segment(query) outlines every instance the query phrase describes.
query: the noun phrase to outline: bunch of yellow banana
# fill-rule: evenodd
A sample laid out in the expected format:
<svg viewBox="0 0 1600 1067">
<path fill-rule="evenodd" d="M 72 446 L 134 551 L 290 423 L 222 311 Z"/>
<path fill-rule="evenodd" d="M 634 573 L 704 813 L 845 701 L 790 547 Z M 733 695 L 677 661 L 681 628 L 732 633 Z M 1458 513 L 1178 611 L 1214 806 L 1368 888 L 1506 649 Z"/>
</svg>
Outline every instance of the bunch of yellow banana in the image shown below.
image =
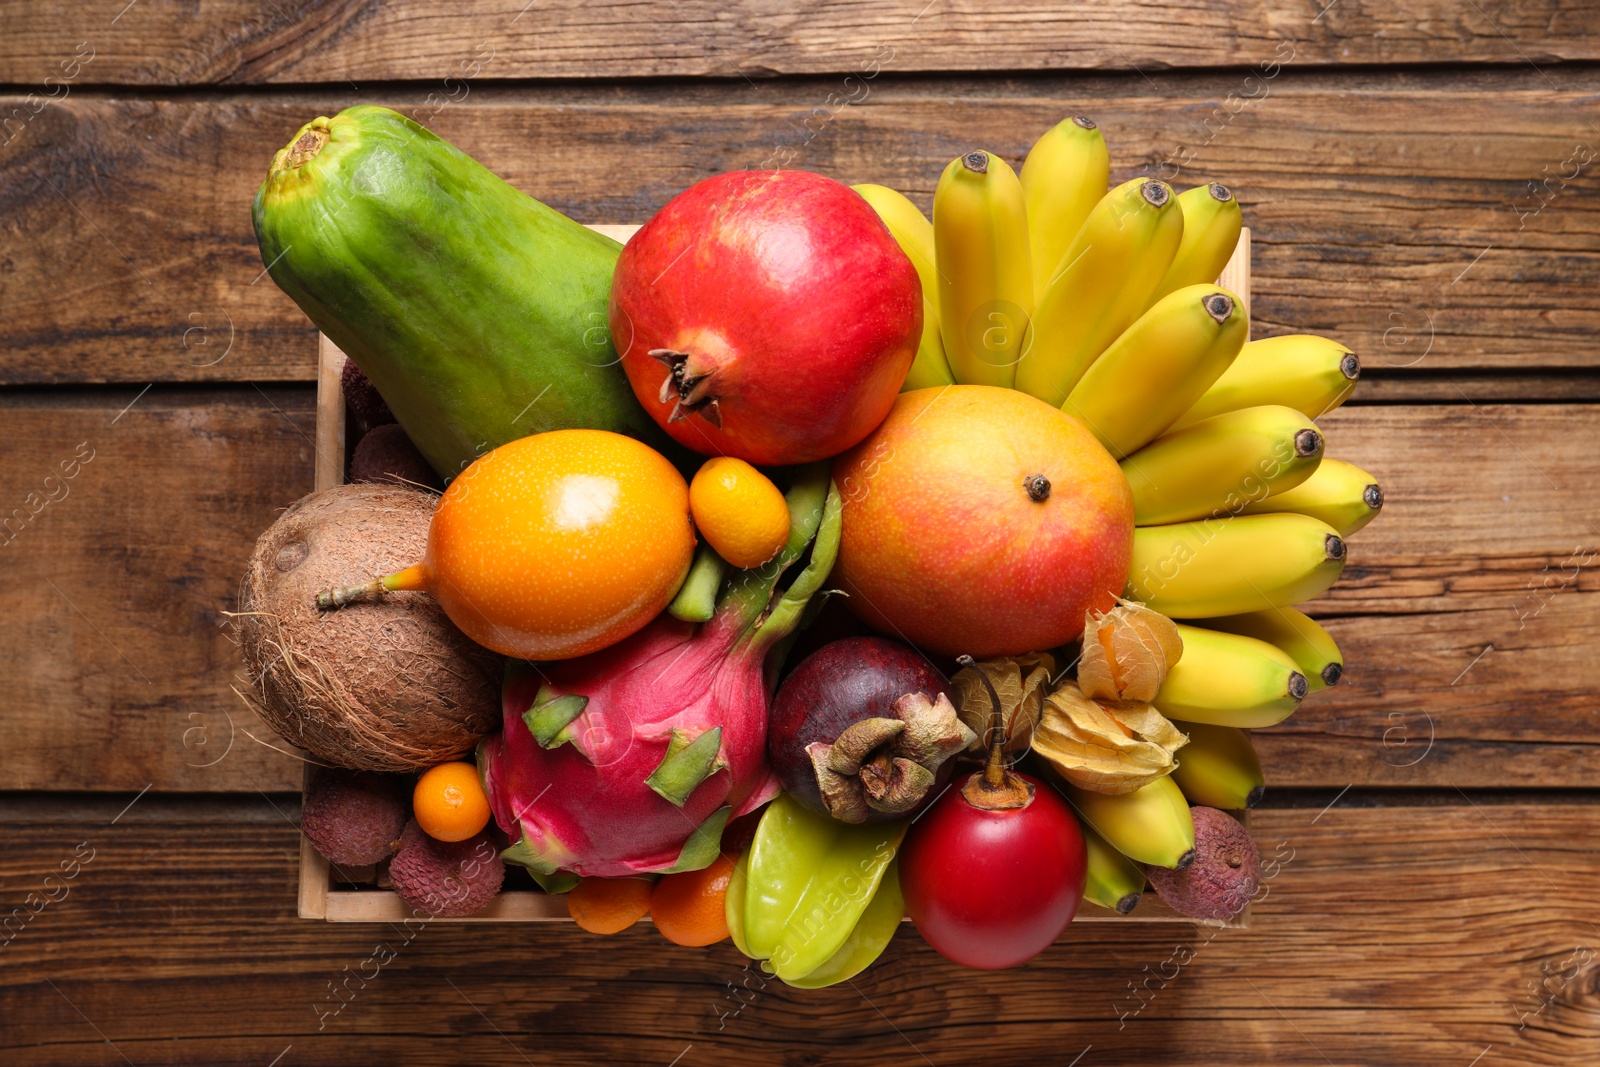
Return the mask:
<svg viewBox="0 0 1600 1067">
<path fill-rule="evenodd" d="M 1170 775 L 1191 804 L 1226 809 L 1244 809 L 1255 807 L 1265 792 L 1265 774 L 1247 730 L 1235 727 L 1177 721 L 1176 726 L 1185 732 L 1190 741 L 1182 748 L 1182 760 Z"/>
<path fill-rule="evenodd" d="M 972 151 L 951 162 L 937 183 L 931 223 L 906 197 L 880 186 L 858 186 L 913 261 L 923 284 L 925 329 L 906 389 L 979 383 L 1023 390 L 1081 420 L 1119 462 L 1133 492 L 1136 528 L 1126 597 L 1178 620 L 1184 648 L 1152 702 L 1190 737 L 1171 776 L 1118 796 L 1061 786 L 1080 814 L 1089 840 L 1088 900 L 1125 913 L 1145 887 L 1141 865 L 1183 866 L 1195 847 L 1188 804 L 1245 808 L 1260 798 L 1265 779 L 1247 730 L 1274 725 L 1295 711 L 1306 695 L 1337 683 L 1344 668 L 1340 650 L 1323 627 L 1294 606 L 1322 595 L 1338 580 L 1346 562 L 1347 540 L 1375 517 L 1385 498 L 1377 480 L 1357 465 L 1329 457 L 1319 419 L 1349 399 L 1361 366 L 1350 349 L 1326 338 L 1298 333 L 1251 341 L 1247 301 L 1217 284 L 1243 232 L 1240 205 L 1226 187 L 1211 182 L 1180 193 L 1153 177 L 1111 185 L 1108 147 L 1096 123 L 1078 115 L 1041 136 L 1017 172 L 992 152 Z"/>
</svg>

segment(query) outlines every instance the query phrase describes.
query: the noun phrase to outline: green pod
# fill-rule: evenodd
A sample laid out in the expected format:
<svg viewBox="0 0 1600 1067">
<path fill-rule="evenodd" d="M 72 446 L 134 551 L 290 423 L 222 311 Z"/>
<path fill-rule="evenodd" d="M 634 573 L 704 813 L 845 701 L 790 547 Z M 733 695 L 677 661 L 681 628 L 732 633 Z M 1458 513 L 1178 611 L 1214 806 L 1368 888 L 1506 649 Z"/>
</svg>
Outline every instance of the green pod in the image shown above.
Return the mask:
<svg viewBox="0 0 1600 1067">
<path fill-rule="evenodd" d="M 517 190 L 448 142 L 392 110 L 361 105 L 309 122 L 277 156 L 254 202 L 254 225 L 264 264 L 274 280 L 370 379 L 428 462 L 447 480 L 497 445 L 539 432 L 567 428 L 611 429 L 662 447 L 666 439 L 637 402 L 618 361 L 608 330 L 608 293 L 621 246 Z"/>
</svg>

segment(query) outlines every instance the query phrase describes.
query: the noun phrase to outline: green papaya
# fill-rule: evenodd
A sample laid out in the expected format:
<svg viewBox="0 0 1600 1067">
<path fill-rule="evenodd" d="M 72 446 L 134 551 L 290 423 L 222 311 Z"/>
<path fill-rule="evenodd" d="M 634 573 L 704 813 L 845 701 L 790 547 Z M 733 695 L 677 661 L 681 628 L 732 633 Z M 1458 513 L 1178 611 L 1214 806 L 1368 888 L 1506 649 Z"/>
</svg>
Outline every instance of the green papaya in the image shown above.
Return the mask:
<svg viewBox="0 0 1600 1067">
<path fill-rule="evenodd" d="M 264 263 L 273 279 L 371 380 L 428 462 L 447 480 L 485 452 L 505 442 L 547 430 L 580 427 L 614 430 L 665 448 L 666 438 L 636 402 L 606 328 L 609 292 L 620 245 L 520 192 L 448 142 L 391 109 L 360 105 L 310 122 L 276 156 L 254 203 L 254 226 Z"/>
</svg>

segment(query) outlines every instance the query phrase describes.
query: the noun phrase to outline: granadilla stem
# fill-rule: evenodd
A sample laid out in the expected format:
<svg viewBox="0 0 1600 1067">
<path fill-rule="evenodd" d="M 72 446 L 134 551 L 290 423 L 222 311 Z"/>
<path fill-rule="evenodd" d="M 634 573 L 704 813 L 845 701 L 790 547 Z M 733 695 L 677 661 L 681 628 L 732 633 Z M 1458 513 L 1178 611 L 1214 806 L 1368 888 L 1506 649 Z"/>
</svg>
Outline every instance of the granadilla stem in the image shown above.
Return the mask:
<svg viewBox="0 0 1600 1067">
<path fill-rule="evenodd" d="M 378 577 L 362 583 L 320 591 L 315 598 L 319 610 L 332 610 L 353 602 L 379 597 L 386 591 L 425 590 L 427 576 L 422 564 L 418 563 L 391 574 Z"/>
</svg>

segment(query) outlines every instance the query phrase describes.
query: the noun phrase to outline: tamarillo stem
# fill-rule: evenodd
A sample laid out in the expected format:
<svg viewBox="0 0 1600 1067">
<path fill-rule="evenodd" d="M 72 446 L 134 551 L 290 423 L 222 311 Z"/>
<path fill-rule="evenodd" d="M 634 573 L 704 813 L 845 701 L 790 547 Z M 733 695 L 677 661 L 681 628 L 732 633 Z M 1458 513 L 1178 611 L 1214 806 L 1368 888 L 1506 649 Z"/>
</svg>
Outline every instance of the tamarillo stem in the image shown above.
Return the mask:
<svg viewBox="0 0 1600 1067">
<path fill-rule="evenodd" d="M 1015 809 L 1027 806 L 1031 802 L 1034 792 L 1032 784 L 1011 773 L 1006 765 L 1005 753 L 1007 733 L 1002 704 L 992 682 L 970 655 L 960 655 L 956 661 L 961 667 L 974 669 L 989 698 L 991 705 L 991 728 L 990 750 L 983 772 L 972 776 L 962 788 L 962 794 L 973 806 L 987 810 Z"/>
</svg>

